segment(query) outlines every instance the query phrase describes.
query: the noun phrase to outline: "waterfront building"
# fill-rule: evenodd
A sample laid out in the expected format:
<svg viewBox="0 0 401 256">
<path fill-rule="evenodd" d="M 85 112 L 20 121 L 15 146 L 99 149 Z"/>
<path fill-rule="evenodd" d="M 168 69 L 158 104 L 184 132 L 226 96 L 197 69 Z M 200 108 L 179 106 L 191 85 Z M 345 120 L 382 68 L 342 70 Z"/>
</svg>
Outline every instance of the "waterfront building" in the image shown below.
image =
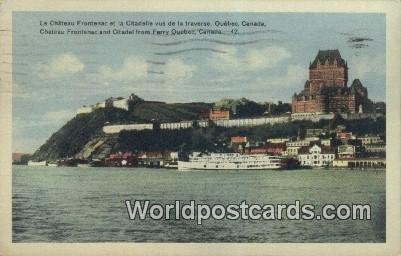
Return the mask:
<svg viewBox="0 0 401 256">
<path fill-rule="evenodd" d="M 313 145 L 315 146 L 310 147 L 308 151 L 308 152 L 298 154 L 298 159 L 301 165 L 301 166 L 320 167 L 329 166 L 331 162 L 335 159 L 335 154 L 328 148 L 323 148 L 317 145 Z"/>
<path fill-rule="evenodd" d="M 332 162 L 332 166 L 334 167 L 341 168 L 355 168 L 359 169 L 376 168 L 385 168 L 386 166 L 386 160 L 383 158 L 357 158 L 355 159 L 336 159 Z"/>
<path fill-rule="evenodd" d="M 298 146 L 287 146 L 286 149 L 287 150 L 283 152 L 283 156 L 289 156 L 291 157 L 298 156 L 299 152 L 302 147 Z"/>
<path fill-rule="evenodd" d="M 135 155 L 134 155 L 130 152 L 117 152 L 119 153 L 109 154 L 105 159 L 105 164 L 106 166 L 115 167 L 133 167 L 138 165 L 137 159 Z"/>
<path fill-rule="evenodd" d="M 309 78 L 305 83 L 304 88 L 299 94 L 295 93 L 292 98 L 292 113 L 348 113 L 360 113 L 367 112 L 371 109 L 372 103 L 368 98 L 368 92 L 359 79 L 355 79 L 350 87 L 347 86 L 348 80 L 348 66 L 346 61 L 341 57 L 340 52 L 337 50 L 320 50 L 314 60 L 309 66 Z"/>
<path fill-rule="evenodd" d="M 340 145 L 337 150 L 338 158 L 342 159 L 349 158 L 354 158 L 356 150 L 355 151 L 355 146 L 351 145 Z"/>
<path fill-rule="evenodd" d="M 157 168 L 162 167 L 164 164 L 164 157 L 162 153 L 160 152 L 144 152 L 137 157 L 138 159 L 138 165 L 142 167 L 146 167 Z"/>
</svg>

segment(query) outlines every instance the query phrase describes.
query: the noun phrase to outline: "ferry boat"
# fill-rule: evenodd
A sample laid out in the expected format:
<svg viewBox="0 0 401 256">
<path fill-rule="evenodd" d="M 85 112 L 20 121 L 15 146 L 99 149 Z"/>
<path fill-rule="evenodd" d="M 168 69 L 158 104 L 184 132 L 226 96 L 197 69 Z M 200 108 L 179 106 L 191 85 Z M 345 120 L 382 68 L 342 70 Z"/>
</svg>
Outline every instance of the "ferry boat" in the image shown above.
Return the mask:
<svg viewBox="0 0 401 256">
<path fill-rule="evenodd" d="M 178 161 L 178 170 L 184 171 L 187 170 L 261 170 L 280 169 L 282 166 L 282 158 L 277 156 L 273 156 L 265 154 L 251 154 L 229 153 L 212 153 L 208 154 L 197 152 L 193 152 L 189 157 L 187 161 Z"/>
</svg>

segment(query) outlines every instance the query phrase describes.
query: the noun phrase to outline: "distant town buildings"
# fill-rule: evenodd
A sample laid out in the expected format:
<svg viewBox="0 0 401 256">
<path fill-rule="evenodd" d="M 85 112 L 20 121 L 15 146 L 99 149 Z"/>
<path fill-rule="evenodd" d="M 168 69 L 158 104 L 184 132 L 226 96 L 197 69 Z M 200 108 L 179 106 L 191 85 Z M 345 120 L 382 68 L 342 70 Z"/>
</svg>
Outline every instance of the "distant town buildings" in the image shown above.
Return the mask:
<svg viewBox="0 0 401 256">
<path fill-rule="evenodd" d="M 341 56 L 338 50 L 320 50 L 314 60 L 309 66 L 309 80 L 305 81 L 304 89 L 298 94 L 295 93 L 292 98 L 292 113 L 361 113 L 370 112 L 372 108 L 372 103 L 368 98 L 368 92 L 359 79 L 355 79 L 350 87 L 347 86 L 348 78 L 348 67 L 347 63 Z"/>
</svg>

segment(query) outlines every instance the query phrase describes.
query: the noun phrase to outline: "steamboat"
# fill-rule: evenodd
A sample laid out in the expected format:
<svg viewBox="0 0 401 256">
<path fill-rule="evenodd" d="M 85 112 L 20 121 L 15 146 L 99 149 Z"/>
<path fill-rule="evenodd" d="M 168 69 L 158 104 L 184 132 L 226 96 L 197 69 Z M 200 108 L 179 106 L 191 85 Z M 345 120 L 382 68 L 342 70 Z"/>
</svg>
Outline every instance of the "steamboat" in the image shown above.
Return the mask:
<svg viewBox="0 0 401 256">
<path fill-rule="evenodd" d="M 186 161 L 178 160 L 178 170 L 184 171 L 187 170 L 263 170 L 280 169 L 282 166 L 282 158 L 277 156 L 273 156 L 265 154 L 251 154 L 229 153 L 205 153 L 195 152 L 190 155 Z"/>
</svg>

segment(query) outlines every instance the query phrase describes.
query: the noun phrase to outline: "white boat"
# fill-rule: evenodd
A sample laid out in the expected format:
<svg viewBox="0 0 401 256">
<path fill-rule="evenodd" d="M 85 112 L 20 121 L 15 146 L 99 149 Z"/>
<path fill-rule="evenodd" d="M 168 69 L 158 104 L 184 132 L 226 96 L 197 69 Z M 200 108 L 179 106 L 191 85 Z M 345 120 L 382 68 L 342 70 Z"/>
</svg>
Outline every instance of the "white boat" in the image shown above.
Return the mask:
<svg viewBox="0 0 401 256">
<path fill-rule="evenodd" d="M 205 154 L 197 152 L 193 152 L 189 157 L 188 161 L 178 161 L 178 170 L 184 171 L 187 170 L 263 170 L 278 169 L 282 167 L 281 161 L 282 159 L 281 157 L 264 154 L 250 154 L 228 153 L 217 153 Z"/>
<path fill-rule="evenodd" d="M 46 166 L 47 164 L 47 162 L 45 161 L 37 161 L 39 162 L 33 161 L 28 161 L 27 165 L 30 166 Z"/>
<path fill-rule="evenodd" d="M 170 162 L 166 163 L 163 167 L 169 169 L 177 169 L 178 167 L 178 163 L 176 162 Z"/>
</svg>

